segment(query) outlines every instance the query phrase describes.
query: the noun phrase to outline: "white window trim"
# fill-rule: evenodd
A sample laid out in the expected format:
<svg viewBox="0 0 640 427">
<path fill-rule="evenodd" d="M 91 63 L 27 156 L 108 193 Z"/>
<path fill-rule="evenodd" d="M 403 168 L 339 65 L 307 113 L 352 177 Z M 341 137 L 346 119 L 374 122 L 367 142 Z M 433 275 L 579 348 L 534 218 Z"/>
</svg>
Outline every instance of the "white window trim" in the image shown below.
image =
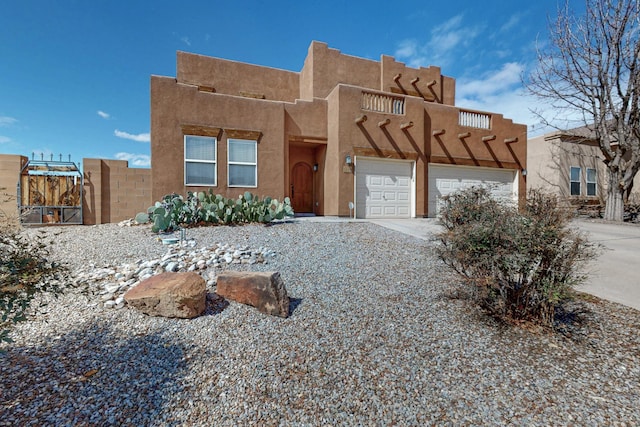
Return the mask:
<svg viewBox="0 0 640 427">
<path fill-rule="evenodd" d="M 597 169 L 595 168 L 586 168 L 585 173 L 586 173 L 585 178 L 586 185 L 585 186 L 586 195 L 589 197 L 594 197 L 598 196 L 597 173 Z M 589 181 L 589 171 L 593 169 L 595 176 L 595 180 L 593 181 Z M 589 192 L 589 184 L 594 184 L 595 192 L 594 194 L 588 194 Z"/>
<path fill-rule="evenodd" d="M 216 137 L 212 137 L 200 135 L 184 135 L 183 142 L 184 163 L 183 164 L 184 173 L 183 180 L 185 186 L 203 187 L 217 187 L 217 181 L 218 169 L 217 160 L 218 156 L 217 154 L 218 140 Z M 189 137 L 210 138 L 213 142 L 214 146 L 214 150 L 216 154 L 216 160 L 212 160 L 190 159 L 186 157 L 187 149 L 187 138 Z M 214 184 L 206 183 L 187 183 L 187 163 L 194 163 L 215 164 Z"/>
<path fill-rule="evenodd" d="M 582 168 L 578 166 L 570 166 L 569 177 L 569 195 L 572 197 L 578 197 L 582 195 Z M 578 180 L 576 181 L 571 179 L 571 172 L 574 168 L 579 170 L 578 176 Z M 572 188 L 571 188 L 573 183 L 578 183 L 579 187 L 579 191 L 578 194 L 572 194 Z"/>
<path fill-rule="evenodd" d="M 258 145 L 257 141 L 253 140 L 239 139 L 237 138 L 227 139 L 227 186 L 230 188 L 258 188 Z M 229 160 L 230 155 L 230 151 L 229 147 L 231 143 L 236 141 L 243 142 L 249 142 L 254 143 L 255 151 L 255 162 L 233 162 Z M 254 177 L 255 185 L 232 185 L 230 182 L 230 165 L 238 165 L 255 166 L 254 173 Z"/>
</svg>

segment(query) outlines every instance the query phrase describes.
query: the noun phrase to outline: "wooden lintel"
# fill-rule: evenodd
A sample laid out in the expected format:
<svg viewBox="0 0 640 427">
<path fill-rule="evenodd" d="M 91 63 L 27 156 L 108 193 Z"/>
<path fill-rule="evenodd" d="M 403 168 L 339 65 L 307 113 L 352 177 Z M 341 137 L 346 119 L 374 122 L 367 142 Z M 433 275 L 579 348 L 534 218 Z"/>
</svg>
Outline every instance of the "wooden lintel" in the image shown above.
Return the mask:
<svg viewBox="0 0 640 427">
<path fill-rule="evenodd" d="M 325 137 L 299 136 L 301 135 L 289 135 L 288 140 L 290 141 L 288 142 L 298 143 L 321 144 L 327 144 L 327 138 Z"/>
<path fill-rule="evenodd" d="M 391 159 L 414 160 L 418 160 L 418 153 L 412 152 L 400 152 L 393 150 L 389 150 L 381 149 L 377 150 L 373 148 L 367 147 L 353 147 L 354 156 L 373 157 L 379 157 Z"/>
<path fill-rule="evenodd" d="M 265 95 L 261 93 L 257 93 L 245 91 L 240 91 L 239 94 L 243 97 L 257 99 L 265 99 Z"/>
<path fill-rule="evenodd" d="M 443 155 L 431 155 L 429 159 L 429 163 L 446 164 L 450 164 L 464 166 L 477 166 L 494 168 L 499 169 L 512 169 L 517 170 L 521 168 L 517 163 L 513 162 L 501 161 L 502 168 L 498 166 L 495 160 L 491 159 L 476 159 L 456 157 L 451 158 Z"/>
<path fill-rule="evenodd" d="M 203 92 L 211 93 L 215 93 L 216 92 L 215 88 L 211 86 L 199 85 L 198 87 L 198 91 Z"/>
<path fill-rule="evenodd" d="M 221 134 L 222 130 L 220 127 L 216 127 L 201 125 L 189 124 L 185 124 L 181 126 L 183 135 L 190 135 L 201 136 L 214 137 L 219 138 Z"/>
<path fill-rule="evenodd" d="M 261 131 L 246 130 L 232 129 L 225 129 L 224 130 L 228 138 L 237 139 L 242 139 L 259 141 L 262 135 Z"/>
</svg>

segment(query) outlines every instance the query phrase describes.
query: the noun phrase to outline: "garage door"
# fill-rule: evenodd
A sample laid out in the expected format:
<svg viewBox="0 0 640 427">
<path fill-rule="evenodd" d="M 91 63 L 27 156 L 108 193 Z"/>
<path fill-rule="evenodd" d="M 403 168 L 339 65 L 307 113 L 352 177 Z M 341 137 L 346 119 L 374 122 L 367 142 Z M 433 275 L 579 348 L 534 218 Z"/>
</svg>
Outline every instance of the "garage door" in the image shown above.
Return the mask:
<svg viewBox="0 0 640 427">
<path fill-rule="evenodd" d="M 437 215 L 443 203 L 441 197 L 449 194 L 458 190 L 474 186 L 486 186 L 494 196 L 500 200 L 517 201 L 518 191 L 515 170 L 505 169 L 473 167 L 457 166 L 446 166 L 434 164 L 429 164 L 428 174 L 429 190 L 429 216 L 432 217 Z"/>
<path fill-rule="evenodd" d="M 356 217 L 361 218 L 409 218 L 411 214 L 412 184 L 412 162 L 372 159 L 357 157 L 356 162 Z"/>
</svg>

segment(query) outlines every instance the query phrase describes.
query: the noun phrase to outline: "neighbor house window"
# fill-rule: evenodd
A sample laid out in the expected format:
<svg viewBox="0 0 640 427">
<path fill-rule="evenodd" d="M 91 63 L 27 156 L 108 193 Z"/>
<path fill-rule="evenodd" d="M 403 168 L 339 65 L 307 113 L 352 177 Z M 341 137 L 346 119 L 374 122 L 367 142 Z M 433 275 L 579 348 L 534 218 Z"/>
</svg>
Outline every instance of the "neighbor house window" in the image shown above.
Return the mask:
<svg viewBox="0 0 640 427">
<path fill-rule="evenodd" d="M 184 169 L 185 185 L 212 186 L 217 186 L 217 164 L 216 160 L 217 142 L 217 138 L 201 136 L 185 135 L 184 139 L 185 167 Z"/>
<path fill-rule="evenodd" d="M 573 196 L 579 196 L 581 193 L 581 182 L 580 178 L 581 172 L 581 167 L 570 167 L 570 194 Z"/>
<path fill-rule="evenodd" d="M 597 186 L 597 180 L 596 169 L 588 168 L 586 170 L 586 182 L 587 196 L 596 196 Z"/>
<path fill-rule="evenodd" d="M 257 187 L 257 141 L 234 139 L 228 139 L 228 183 L 229 187 Z"/>
</svg>

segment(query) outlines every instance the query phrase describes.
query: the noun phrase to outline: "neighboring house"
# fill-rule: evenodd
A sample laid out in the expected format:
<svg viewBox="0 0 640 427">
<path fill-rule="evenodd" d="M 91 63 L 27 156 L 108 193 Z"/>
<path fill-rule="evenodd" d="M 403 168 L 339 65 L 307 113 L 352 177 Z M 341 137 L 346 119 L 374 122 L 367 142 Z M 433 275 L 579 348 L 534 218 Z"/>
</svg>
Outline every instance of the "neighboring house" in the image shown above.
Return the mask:
<svg viewBox="0 0 640 427">
<path fill-rule="evenodd" d="M 151 149 L 152 199 L 157 200 L 167 193 L 208 190 L 233 198 L 248 190 L 260 196 L 290 197 L 296 213 L 349 216 L 353 205 L 357 217 L 366 218 L 434 216 L 442 195 L 469 185 L 489 185 L 498 196 L 523 203 L 525 182 L 522 171 L 527 169 L 526 125 L 515 124 L 499 114 L 466 110 L 455 106 L 455 79 L 441 75 L 439 67 L 411 68 L 384 54 L 379 61 L 348 56 L 319 42 L 312 42 L 301 72 L 282 70 L 182 52 L 177 52 L 177 77 L 151 76 Z"/>
<path fill-rule="evenodd" d="M 564 131 L 557 131 L 529 139 L 527 158 L 528 165 L 527 182 L 527 189 L 540 189 L 558 195 L 561 201 L 568 205 L 580 206 L 585 205 L 604 205 L 606 198 L 607 168 L 603 161 L 604 157 L 592 132 L 587 126 Z M 633 193 L 637 194 L 640 190 L 640 176 L 635 177 Z"/>
</svg>

